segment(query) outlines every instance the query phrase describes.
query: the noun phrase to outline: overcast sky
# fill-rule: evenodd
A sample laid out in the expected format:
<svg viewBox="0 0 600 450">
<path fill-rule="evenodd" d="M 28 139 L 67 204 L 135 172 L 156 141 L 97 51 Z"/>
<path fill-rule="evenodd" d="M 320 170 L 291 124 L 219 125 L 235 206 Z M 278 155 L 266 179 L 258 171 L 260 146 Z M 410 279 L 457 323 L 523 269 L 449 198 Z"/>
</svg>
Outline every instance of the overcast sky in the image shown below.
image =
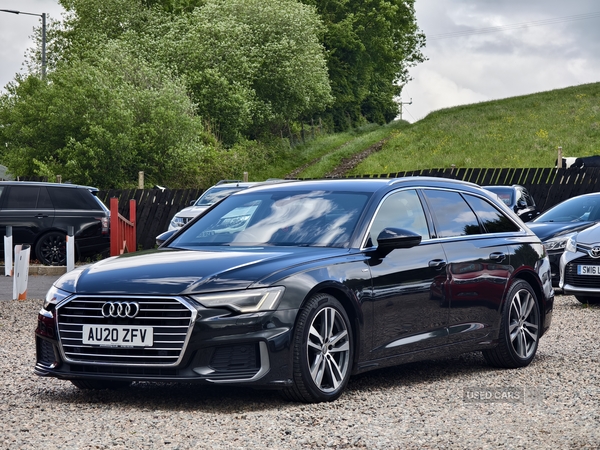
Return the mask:
<svg viewBox="0 0 600 450">
<path fill-rule="evenodd" d="M 402 97 L 403 102 L 413 101 L 412 105 L 404 105 L 403 118 L 412 122 L 422 118 L 432 111 L 448 107 L 516 96 L 600 81 L 600 1 L 592 0 L 416 0 L 417 22 L 428 38 L 424 53 L 430 59 L 410 70 L 412 81 L 405 86 Z M 491 28 L 499 31 L 487 32 Z"/>
<path fill-rule="evenodd" d="M 422 118 L 432 111 L 447 107 L 515 96 L 600 81 L 600 1 L 591 0 L 416 0 L 417 23 L 427 36 L 427 45 L 423 51 L 429 60 L 410 70 L 413 80 L 403 89 L 402 102 L 413 100 L 411 105 L 403 105 L 403 118 L 412 122 Z M 42 24 L 39 17 L 0 12 L 0 88 L 4 87 L 21 70 L 26 49 L 32 45 L 33 27 Z M 61 8 L 56 0 L 0 0 L 0 9 L 18 10 L 37 14 L 46 13 L 58 20 L 61 16 Z"/>
</svg>

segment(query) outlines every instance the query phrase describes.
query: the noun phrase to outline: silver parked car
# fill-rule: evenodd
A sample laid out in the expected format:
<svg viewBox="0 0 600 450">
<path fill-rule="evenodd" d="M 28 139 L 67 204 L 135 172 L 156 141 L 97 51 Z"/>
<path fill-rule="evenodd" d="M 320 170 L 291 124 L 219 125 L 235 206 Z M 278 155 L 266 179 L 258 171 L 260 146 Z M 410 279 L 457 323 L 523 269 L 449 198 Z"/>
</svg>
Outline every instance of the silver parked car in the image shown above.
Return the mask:
<svg viewBox="0 0 600 450">
<path fill-rule="evenodd" d="M 230 182 L 223 180 L 206 190 L 191 206 L 187 207 L 176 213 L 170 222 L 168 231 L 177 230 L 182 227 L 194 218 L 214 204 L 233 193 L 257 184 L 256 182 L 242 182 L 236 181 Z"/>
<path fill-rule="evenodd" d="M 564 253 L 562 254 L 560 262 L 560 286 L 564 291 L 565 294 L 574 295 L 580 302 L 592 304 L 600 303 L 600 224 L 596 224 L 571 236 L 567 242 Z"/>
</svg>

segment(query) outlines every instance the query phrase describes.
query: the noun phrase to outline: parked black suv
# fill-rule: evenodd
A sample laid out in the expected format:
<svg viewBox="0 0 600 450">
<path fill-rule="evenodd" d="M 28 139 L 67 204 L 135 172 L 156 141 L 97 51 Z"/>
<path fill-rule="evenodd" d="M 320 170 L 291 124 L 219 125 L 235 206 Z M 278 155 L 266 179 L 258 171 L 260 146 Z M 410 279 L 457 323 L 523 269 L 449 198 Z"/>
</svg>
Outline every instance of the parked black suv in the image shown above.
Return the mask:
<svg viewBox="0 0 600 450">
<path fill-rule="evenodd" d="M 484 188 L 494 193 L 510 208 L 525 222 L 529 222 L 539 216 L 541 212 L 537 207 L 533 198 L 529 193 L 526 188 L 520 185 L 504 186 L 497 185 L 499 186 L 484 186 Z"/>
<path fill-rule="evenodd" d="M 69 226 L 73 226 L 76 256 L 80 258 L 97 254 L 108 250 L 110 245 L 109 230 L 109 210 L 94 194 L 98 192 L 96 188 L 76 185 L 33 182 L 0 182 L 0 233 L 5 236 L 7 226 L 12 226 L 13 244 L 31 244 L 32 252 L 31 257 L 46 265 L 66 265 L 66 237 Z M 4 246 L 4 239 L 0 239 L 0 245 Z"/>
</svg>

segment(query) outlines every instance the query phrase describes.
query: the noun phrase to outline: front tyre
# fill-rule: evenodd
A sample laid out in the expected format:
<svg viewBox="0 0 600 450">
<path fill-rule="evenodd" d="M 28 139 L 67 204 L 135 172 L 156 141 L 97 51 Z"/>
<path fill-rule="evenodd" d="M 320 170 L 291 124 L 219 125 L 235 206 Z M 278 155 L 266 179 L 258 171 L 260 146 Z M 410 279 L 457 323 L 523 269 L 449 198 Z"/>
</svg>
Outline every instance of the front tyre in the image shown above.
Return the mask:
<svg viewBox="0 0 600 450">
<path fill-rule="evenodd" d="M 307 402 L 314 402 L 333 401 L 341 395 L 347 384 L 350 376 L 354 351 L 354 346 L 350 321 L 344 308 L 333 296 L 326 294 L 318 294 L 311 298 L 300 312 L 294 337 L 293 370 L 293 385 L 283 391 L 283 396 L 289 400 Z"/>
<path fill-rule="evenodd" d="M 495 367 L 514 368 L 528 366 L 533 359 L 537 350 L 541 327 L 539 302 L 535 293 L 529 284 L 523 280 L 517 280 L 511 287 L 508 292 L 503 313 L 498 346 L 493 349 L 484 351 L 483 354 L 488 363 Z"/>
<path fill-rule="evenodd" d="M 580 303 L 585 304 L 599 304 L 600 302 L 600 297 L 599 297 L 576 295 L 575 297 Z"/>
</svg>

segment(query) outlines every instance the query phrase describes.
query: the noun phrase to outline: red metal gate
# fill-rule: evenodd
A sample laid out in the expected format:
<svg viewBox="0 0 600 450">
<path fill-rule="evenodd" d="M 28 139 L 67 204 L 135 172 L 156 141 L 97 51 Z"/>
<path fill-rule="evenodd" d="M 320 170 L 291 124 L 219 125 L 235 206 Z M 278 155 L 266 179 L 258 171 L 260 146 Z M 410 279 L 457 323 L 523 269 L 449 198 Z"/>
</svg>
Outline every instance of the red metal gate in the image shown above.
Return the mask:
<svg viewBox="0 0 600 450">
<path fill-rule="evenodd" d="M 129 200 L 129 220 L 119 213 L 118 202 L 118 198 L 112 197 L 110 201 L 110 252 L 111 256 L 116 256 L 124 253 L 136 251 L 136 200 Z"/>
</svg>

